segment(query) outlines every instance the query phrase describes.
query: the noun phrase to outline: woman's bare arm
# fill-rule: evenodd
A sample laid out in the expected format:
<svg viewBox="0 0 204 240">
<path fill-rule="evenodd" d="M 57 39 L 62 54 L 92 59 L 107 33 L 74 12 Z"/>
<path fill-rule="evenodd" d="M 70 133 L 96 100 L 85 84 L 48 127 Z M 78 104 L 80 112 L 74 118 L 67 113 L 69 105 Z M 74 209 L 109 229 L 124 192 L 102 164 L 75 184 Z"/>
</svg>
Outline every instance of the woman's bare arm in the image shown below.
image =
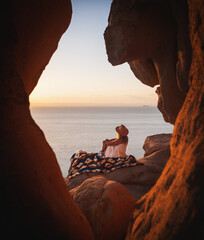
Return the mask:
<svg viewBox="0 0 204 240">
<path fill-rule="evenodd" d="M 119 138 L 115 139 L 115 138 L 110 140 L 106 139 L 105 141 L 105 145 L 108 146 L 117 146 L 117 145 L 122 143 L 122 139 L 117 139 Z"/>
<path fill-rule="evenodd" d="M 116 146 L 122 143 L 122 140 L 120 139 L 110 139 L 112 140 L 107 139 L 103 141 L 103 144 L 101 152 L 105 152 L 106 148 L 109 146 Z"/>
<path fill-rule="evenodd" d="M 122 140 L 120 139 L 110 139 L 112 140 L 108 140 L 106 143 L 107 146 L 116 146 L 122 143 Z"/>
</svg>

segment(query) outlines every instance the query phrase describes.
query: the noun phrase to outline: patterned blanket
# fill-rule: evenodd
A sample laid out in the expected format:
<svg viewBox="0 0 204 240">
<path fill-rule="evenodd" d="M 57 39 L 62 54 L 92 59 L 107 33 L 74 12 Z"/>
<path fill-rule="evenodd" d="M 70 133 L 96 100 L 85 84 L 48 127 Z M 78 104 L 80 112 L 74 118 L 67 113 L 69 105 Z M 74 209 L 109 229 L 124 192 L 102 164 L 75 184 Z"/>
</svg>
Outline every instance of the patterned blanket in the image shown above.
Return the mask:
<svg viewBox="0 0 204 240">
<path fill-rule="evenodd" d="M 134 156 L 130 155 L 124 158 L 108 158 L 102 153 L 88 153 L 84 151 L 78 151 L 72 155 L 71 160 L 70 158 L 71 163 L 70 168 L 68 172 L 68 178 L 71 178 L 85 172 L 104 173 L 110 172 L 123 167 L 129 167 L 138 165 L 142 165 L 142 163 L 139 163 Z"/>
</svg>

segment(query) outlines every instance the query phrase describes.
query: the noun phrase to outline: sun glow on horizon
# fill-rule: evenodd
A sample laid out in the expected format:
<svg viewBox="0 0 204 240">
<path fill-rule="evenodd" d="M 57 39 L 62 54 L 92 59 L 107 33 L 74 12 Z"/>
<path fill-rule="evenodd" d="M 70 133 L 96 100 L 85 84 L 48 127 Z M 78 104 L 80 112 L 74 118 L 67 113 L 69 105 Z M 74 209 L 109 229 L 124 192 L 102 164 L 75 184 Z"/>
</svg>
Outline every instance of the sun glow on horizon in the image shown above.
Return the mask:
<svg viewBox="0 0 204 240">
<path fill-rule="evenodd" d="M 107 58 L 103 33 L 107 25 L 109 11 L 112 0 L 101 1 L 89 0 L 84 1 L 80 0 L 72 1 L 73 13 L 71 23 L 68 29 L 62 37 L 60 41 L 57 49 L 43 73 L 36 87 L 30 96 L 30 100 L 31 106 L 141 106 L 143 105 L 156 106 L 157 102 L 157 96 L 154 89 L 144 85 L 135 77 L 127 63 L 114 67 L 108 62 Z"/>
</svg>

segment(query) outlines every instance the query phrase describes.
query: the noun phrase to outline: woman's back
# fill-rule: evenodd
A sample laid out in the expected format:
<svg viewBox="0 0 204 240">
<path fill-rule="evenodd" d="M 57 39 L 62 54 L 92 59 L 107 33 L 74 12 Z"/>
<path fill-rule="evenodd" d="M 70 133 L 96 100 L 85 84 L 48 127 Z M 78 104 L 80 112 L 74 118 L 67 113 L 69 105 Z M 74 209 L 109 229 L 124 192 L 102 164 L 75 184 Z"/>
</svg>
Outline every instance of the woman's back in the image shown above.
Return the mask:
<svg viewBox="0 0 204 240">
<path fill-rule="evenodd" d="M 120 157 L 122 158 L 127 156 L 126 151 L 127 147 L 127 143 L 121 143 L 121 144 L 114 146 L 108 146 L 105 152 L 105 155 L 108 157 L 117 158 L 115 157 Z"/>
</svg>

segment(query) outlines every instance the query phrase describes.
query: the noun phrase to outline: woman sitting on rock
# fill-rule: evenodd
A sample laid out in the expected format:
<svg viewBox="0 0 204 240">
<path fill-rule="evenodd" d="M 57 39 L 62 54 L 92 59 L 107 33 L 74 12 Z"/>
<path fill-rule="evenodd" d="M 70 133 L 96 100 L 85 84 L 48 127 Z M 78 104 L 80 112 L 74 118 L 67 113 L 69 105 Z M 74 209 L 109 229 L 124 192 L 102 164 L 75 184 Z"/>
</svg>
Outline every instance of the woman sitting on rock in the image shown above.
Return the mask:
<svg viewBox="0 0 204 240">
<path fill-rule="evenodd" d="M 71 178 L 83 173 L 88 172 L 88 173 L 92 172 L 97 173 L 106 173 L 111 172 L 119 168 L 124 167 L 129 167 L 143 164 L 138 162 L 134 156 L 130 155 L 126 155 L 126 150 L 128 142 L 128 138 L 127 136 L 129 132 L 127 128 L 123 125 L 116 127 L 117 137 L 116 139 L 112 139 L 110 140 L 106 139 L 103 143 L 101 152 L 97 153 L 88 153 L 85 151 L 78 151 L 74 153 L 70 160 L 71 162 L 70 168 L 68 172 L 68 178 Z"/>
<path fill-rule="evenodd" d="M 116 139 L 110 139 L 112 140 L 107 139 L 103 141 L 103 144 L 101 152 L 105 154 L 107 158 L 116 158 L 120 157 L 123 158 L 127 156 L 126 153 L 127 146 L 128 142 L 128 138 L 127 136 L 129 132 L 127 128 L 123 125 L 116 127 L 117 137 Z"/>
</svg>

